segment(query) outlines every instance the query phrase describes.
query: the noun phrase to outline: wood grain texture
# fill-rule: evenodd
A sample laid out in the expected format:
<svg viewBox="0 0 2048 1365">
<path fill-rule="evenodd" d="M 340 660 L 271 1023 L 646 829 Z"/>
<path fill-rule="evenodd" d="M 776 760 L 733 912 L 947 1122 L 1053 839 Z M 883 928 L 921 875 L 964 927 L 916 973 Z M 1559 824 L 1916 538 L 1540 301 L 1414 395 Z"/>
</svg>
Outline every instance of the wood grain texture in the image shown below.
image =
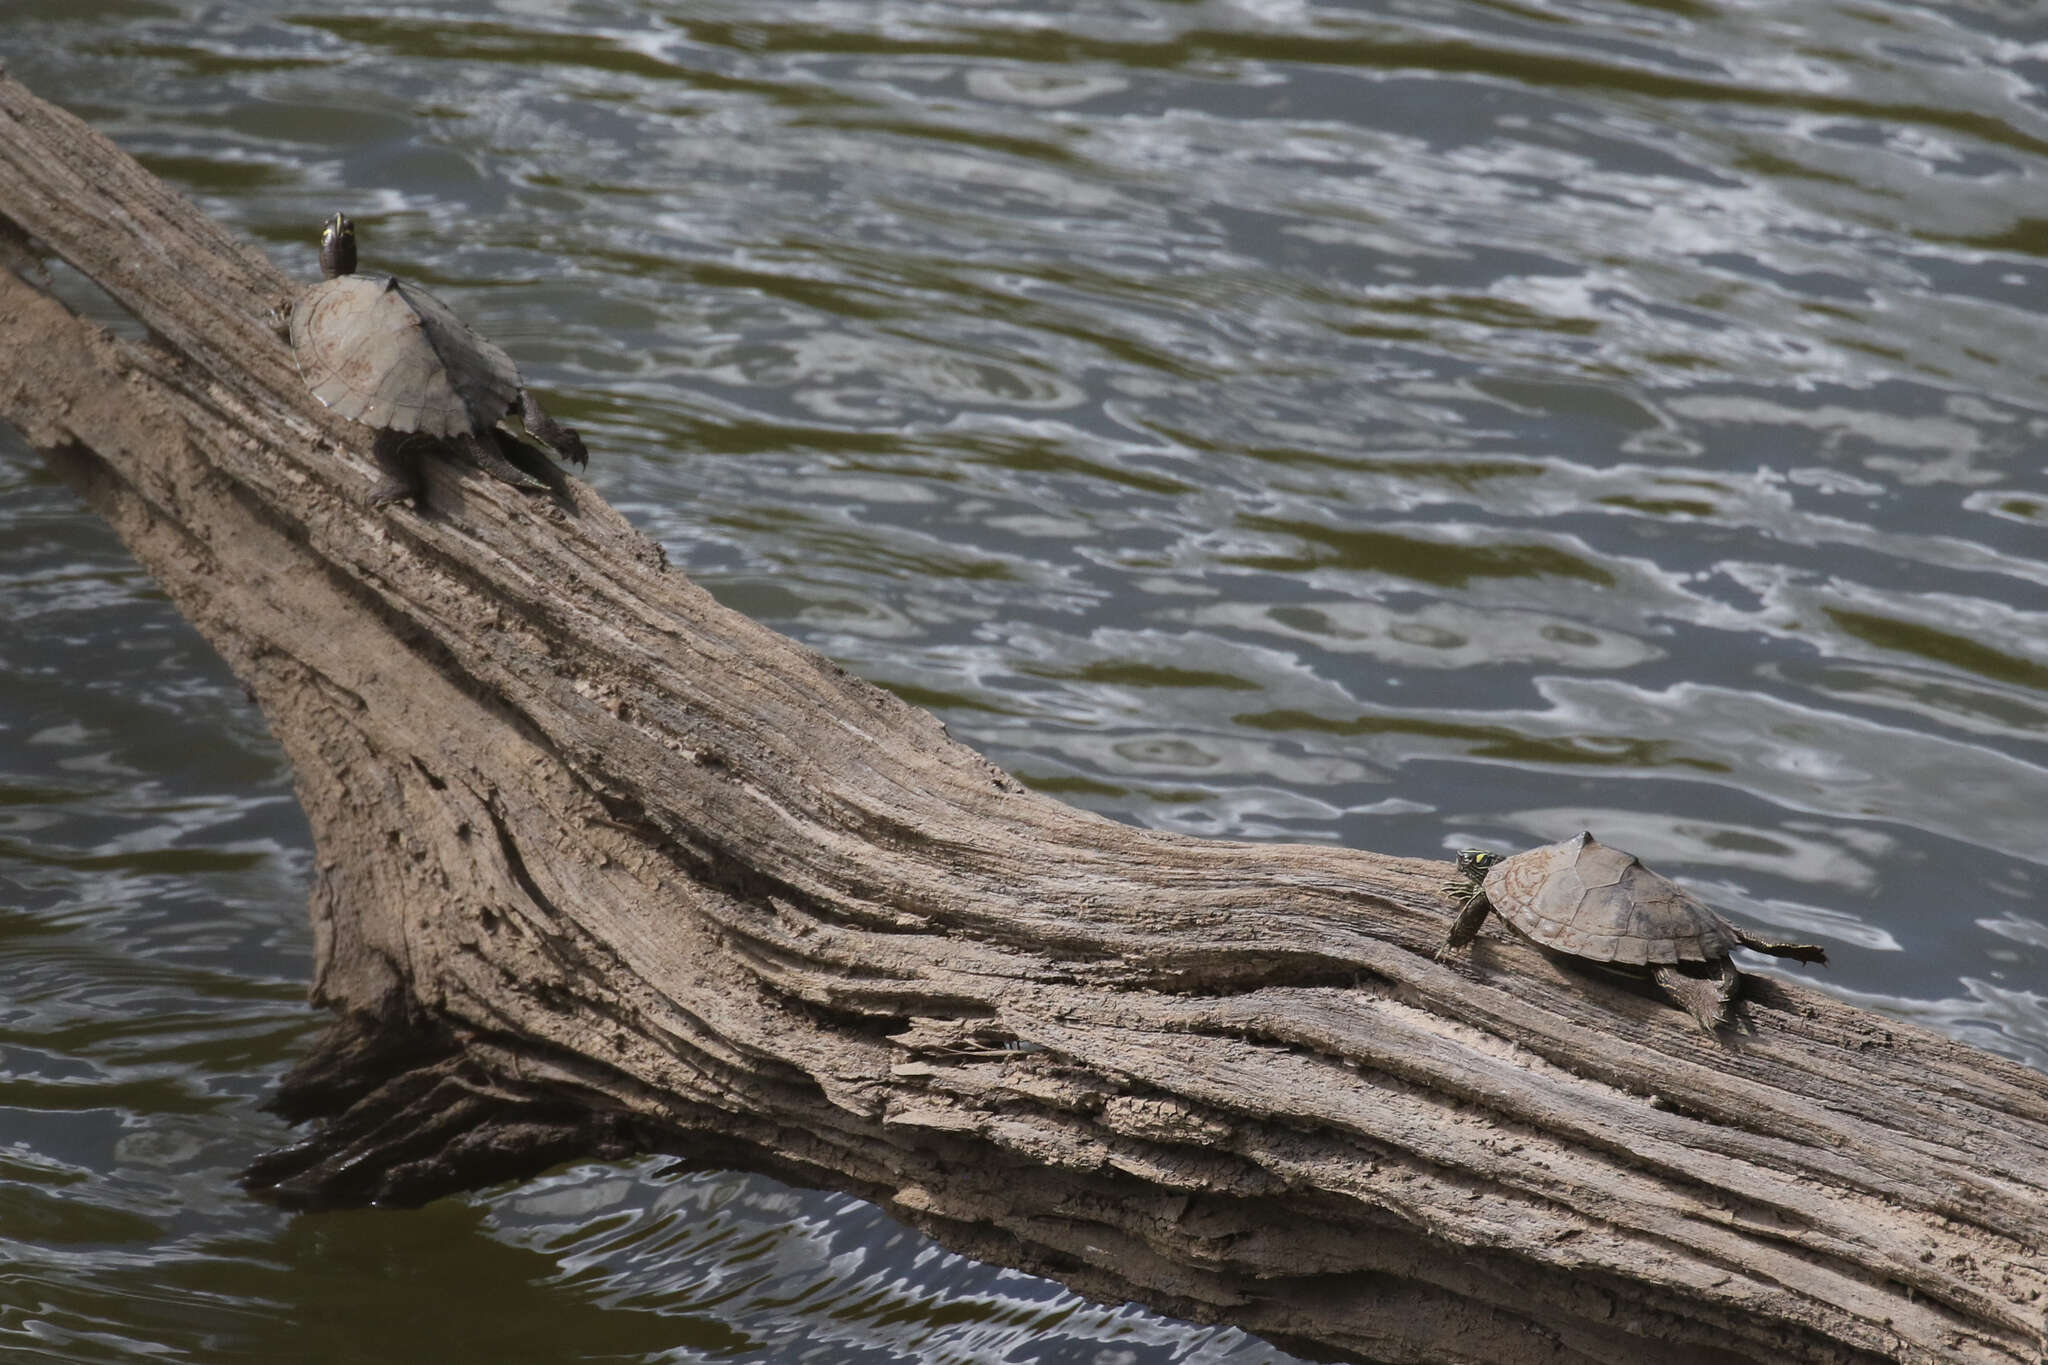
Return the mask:
<svg viewBox="0 0 2048 1365">
<path fill-rule="evenodd" d="M 113 339 L 14 274 L 0 275 L 0 413 L 69 476 L 257 697 L 288 756 L 317 843 L 315 995 L 341 1022 L 281 1098 L 324 1126 L 260 1174 L 301 1203 L 413 1198 L 578 1152 L 675 1151 L 861 1193 L 962 1251 L 1331 1354 L 1389 1362 L 2040 1361 L 2048 1295 L 2048 1077 L 1772 978 L 1753 981 L 1742 1030 L 1713 1041 L 1665 1003 L 1491 936 L 1441 965 L 1443 867 L 1342 849 L 1195 840 L 1125 827 L 1034 794 L 947 736 L 937 720 L 712 601 L 583 484 L 542 503 L 435 460 L 427 515 L 367 509 L 369 433 L 336 420 L 303 388 L 269 311 L 295 287 L 89 129 L 0 77 L 0 214 L 103 288 L 147 329 L 147 343 Z"/>
</svg>

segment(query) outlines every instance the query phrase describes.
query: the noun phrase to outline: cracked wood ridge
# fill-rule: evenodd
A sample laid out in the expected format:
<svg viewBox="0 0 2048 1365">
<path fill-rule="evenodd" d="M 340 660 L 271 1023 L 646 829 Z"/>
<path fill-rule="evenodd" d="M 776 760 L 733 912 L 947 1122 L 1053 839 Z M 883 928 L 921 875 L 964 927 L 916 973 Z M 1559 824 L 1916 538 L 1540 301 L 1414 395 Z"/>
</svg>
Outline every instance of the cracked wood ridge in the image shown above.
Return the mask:
<svg viewBox="0 0 2048 1365">
<path fill-rule="evenodd" d="M 315 995 L 340 1021 L 281 1090 L 282 1110 L 321 1120 L 305 1143 L 259 1162 L 255 1178 L 292 1203 L 406 1202 L 595 1152 L 671 1151 L 864 1194 L 955 1249 L 1199 1320 L 1227 1321 L 1318 1354 L 1382 1361 L 1553 1362 L 1829 1361 L 2038 1362 L 2048 1281 L 2048 1077 L 1768 978 L 1718 1045 L 1670 1006 L 1489 935 L 1466 963 L 1438 964 L 1444 867 L 1339 849 L 1198 841 L 1125 827 L 1027 792 L 916 709 L 710 600 L 580 481 L 542 502 L 431 460 L 428 515 L 367 509 L 369 431 L 333 419 L 302 387 L 269 312 L 299 288 L 79 122 L 0 79 L 0 380 L 0 413 L 76 485 L 253 692 L 290 759 L 317 844 Z M 96 282 L 148 331 L 130 342 L 76 318 L 38 286 L 29 240 Z"/>
</svg>

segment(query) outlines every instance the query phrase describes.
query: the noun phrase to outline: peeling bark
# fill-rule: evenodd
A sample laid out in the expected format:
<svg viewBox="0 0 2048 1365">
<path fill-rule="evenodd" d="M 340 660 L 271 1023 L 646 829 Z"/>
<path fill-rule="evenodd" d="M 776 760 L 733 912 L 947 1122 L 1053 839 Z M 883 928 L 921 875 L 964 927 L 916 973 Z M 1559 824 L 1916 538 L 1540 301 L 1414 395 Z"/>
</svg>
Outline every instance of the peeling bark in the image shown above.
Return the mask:
<svg viewBox="0 0 2048 1365">
<path fill-rule="evenodd" d="M 1397 1362 L 2040 1361 L 2048 1299 L 2048 1077 L 1777 980 L 1755 980 L 1742 1028 L 1713 1041 L 1645 991 L 1561 967 L 1521 943 L 1483 938 L 1467 962 L 1438 964 L 1444 866 L 1327 848 L 1203 841 L 1124 827 L 1026 791 L 918 710 L 712 601 L 579 481 L 543 502 L 434 461 L 427 514 L 368 509 L 370 433 L 334 420 L 303 390 L 269 314 L 294 286 L 89 129 L 0 77 L 0 216 L 103 288 L 148 330 L 148 342 L 118 341 L 15 273 L 0 274 L 0 414 L 62 469 L 253 692 L 290 759 L 317 845 L 315 998 L 340 1020 L 278 1096 L 285 1113 L 323 1121 L 303 1145 L 259 1162 L 251 1178 L 291 1203 L 410 1202 L 578 1155 L 664 1150 L 860 1193 L 957 1249 L 1200 1320 L 1224 1320 L 1318 1353 Z"/>
</svg>

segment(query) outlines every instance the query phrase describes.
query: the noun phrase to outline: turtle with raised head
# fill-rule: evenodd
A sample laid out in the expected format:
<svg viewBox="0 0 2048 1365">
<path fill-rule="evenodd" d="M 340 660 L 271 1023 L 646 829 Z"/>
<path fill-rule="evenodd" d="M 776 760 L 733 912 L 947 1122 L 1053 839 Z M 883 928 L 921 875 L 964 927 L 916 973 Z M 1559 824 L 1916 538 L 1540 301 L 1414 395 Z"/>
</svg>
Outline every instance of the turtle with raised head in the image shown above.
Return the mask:
<svg viewBox="0 0 2048 1365">
<path fill-rule="evenodd" d="M 293 303 L 289 337 L 302 376 L 314 395 L 340 415 L 377 429 L 373 456 L 384 477 L 369 496 L 373 506 L 421 495 L 420 457 L 433 438 L 451 440 L 485 471 L 513 486 L 541 491 L 547 487 L 509 462 L 494 443 L 496 425 L 517 407 L 528 433 L 566 460 L 587 464 L 587 452 L 577 432 L 546 415 L 505 351 L 470 330 L 449 307 L 419 286 L 394 278 L 358 275 L 354 223 L 339 212 L 324 224 L 319 250 L 324 279 Z"/>
<path fill-rule="evenodd" d="M 1456 865 L 1462 879 L 1443 888 L 1463 905 L 1436 957 L 1440 960 L 1477 936 L 1489 913 L 1497 913 L 1513 928 L 1543 947 L 1600 964 L 1644 971 L 1709 1033 L 1726 1021 L 1743 978 L 1729 956 L 1736 946 L 1807 962 L 1826 963 L 1825 951 L 1817 945 L 1767 941 L 1729 922 L 1677 884 L 1651 871 L 1632 854 L 1599 843 L 1590 832 L 1509 856 L 1481 850 L 1464 850 Z"/>
</svg>

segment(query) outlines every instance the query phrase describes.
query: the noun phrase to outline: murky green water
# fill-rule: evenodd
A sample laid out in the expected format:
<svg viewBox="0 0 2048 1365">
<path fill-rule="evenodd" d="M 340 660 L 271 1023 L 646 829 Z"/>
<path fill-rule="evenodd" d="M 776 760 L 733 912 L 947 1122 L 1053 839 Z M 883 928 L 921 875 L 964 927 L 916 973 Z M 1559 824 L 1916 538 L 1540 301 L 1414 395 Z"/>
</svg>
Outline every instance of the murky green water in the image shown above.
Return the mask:
<svg viewBox="0 0 2048 1365">
<path fill-rule="evenodd" d="M 0 56 L 16 76 L 82 114 L 306 280 L 319 218 L 350 209 L 371 267 L 423 277 L 509 348 L 594 449 L 591 477 L 714 593 L 924 704 L 1026 781 L 1120 819 L 1202 834 L 1351 843 L 1410 855 L 1553 838 L 1590 824 L 1756 925 L 1824 939 L 1840 993 L 2048 1066 L 2048 492 L 2041 318 L 2048 265 L 2048 18 L 2021 4 L 1449 3 L 651 3 L 374 5 L 4 0 Z M 289 1218 L 240 1197 L 227 1176 L 284 1132 L 254 1107 L 308 1034 L 307 836 L 259 716 L 108 535 L 11 437 L 0 436 L 0 1355 L 11 1361 L 536 1360 L 1251 1362 L 1283 1358 L 1255 1340 L 1080 1303 L 1053 1285 L 949 1258 L 860 1203 L 748 1177 L 595 1166 L 415 1213 Z"/>
</svg>

